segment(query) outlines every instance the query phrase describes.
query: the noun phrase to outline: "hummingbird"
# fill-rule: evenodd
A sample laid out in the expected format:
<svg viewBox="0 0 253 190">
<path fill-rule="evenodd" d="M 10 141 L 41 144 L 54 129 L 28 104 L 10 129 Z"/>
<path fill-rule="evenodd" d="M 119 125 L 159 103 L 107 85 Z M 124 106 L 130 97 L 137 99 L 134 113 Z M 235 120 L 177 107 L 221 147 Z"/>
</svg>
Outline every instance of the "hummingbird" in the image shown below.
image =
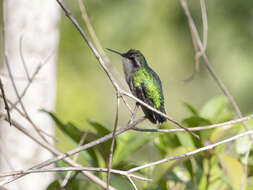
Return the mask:
<svg viewBox="0 0 253 190">
<path fill-rule="evenodd" d="M 124 74 L 125 74 L 125 79 L 133 95 L 154 108 L 166 114 L 164 107 L 164 99 L 161 81 L 158 75 L 149 67 L 145 58 L 143 54 L 139 50 L 131 49 L 125 53 L 121 53 L 115 50 L 107 48 L 108 50 L 117 54 L 121 56 L 122 58 Z M 160 124 L 166 121 L 166 118 L 154 112 L 141 104 L 141 107 L 146 117 L 151 122 L 155 124 L 159 123 Z"/>
</svg>

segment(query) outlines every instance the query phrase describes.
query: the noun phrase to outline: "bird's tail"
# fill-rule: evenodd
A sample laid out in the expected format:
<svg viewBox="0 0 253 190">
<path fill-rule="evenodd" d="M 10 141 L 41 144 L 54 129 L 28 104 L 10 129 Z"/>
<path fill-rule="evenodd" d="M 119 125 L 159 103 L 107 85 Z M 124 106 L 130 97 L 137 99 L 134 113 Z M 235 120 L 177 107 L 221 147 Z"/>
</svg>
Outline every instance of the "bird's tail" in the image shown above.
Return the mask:
<svg viewBox="0 0 253 190">
<path fill-rule="evenodd" d="M 153 113 L 154 115 L 154 119 L 155 119 L 157 123 L 162 123 L 166 121 L 167 119 L 159 114 L 157 113 Z M 166 114 L 166 113 L 163 107 L 162 107 L 158 109 L 160 111 L 165 114 Z"/>
</svg>

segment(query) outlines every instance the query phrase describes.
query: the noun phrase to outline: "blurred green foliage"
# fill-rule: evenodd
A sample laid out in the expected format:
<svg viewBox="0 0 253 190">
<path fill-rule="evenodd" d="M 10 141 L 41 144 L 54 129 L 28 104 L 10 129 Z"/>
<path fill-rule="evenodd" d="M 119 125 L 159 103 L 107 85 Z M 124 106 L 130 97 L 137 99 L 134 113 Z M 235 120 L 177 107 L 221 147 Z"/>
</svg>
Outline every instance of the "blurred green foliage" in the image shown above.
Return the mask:
<svg viewBox="0 0 253 190">
<path fill-rule="evenodd" d="M 124 52 L 131 48 L 138 49 L 142 51 L 151 67 L 159 74 L 163 84 L 166 110 L 169 115 L 181 121 L 184 126 L 192 127 L 222 122 L 235 118 L 234 114 L 225 97 L 217 95 L 222 93 L 201 63 L 200 71 L 192 81 L 183 84 L 182 81 L 192 75 L 194 64 L 194 54 L 187 22 L 179 1 L 111 0 L 86 0 L 85 3 L 90 20 L 103 47 L 109 47 Z M 58 90 L 56 114 L 50 113 L 57 125 L 57 135 L 61 139 L 56 145 L 58 149 L 65 152 L 78 145 L 80 137 L 85 132 L 89 132 L 89 138 L 98 138 L 112 130 L 116 107 L 116 96 L 109 80 L 87 46 L 69 20 L 63 15 L 61 23 L 58 74 Z M 236 0 L 224 1 L 213 0 L 207 1 L 208 25 L 208 39 L 207 54 L 212 65 L 219 76 L 233 95 L 244 114 L 252 112 L 253 101 L 251 96 L 253 77 L 252 53 L 253 27 L 252 23 L 253 17 L 253 1 L 249 0 L 241 1 Z M 246 137 L 197 155 L 187 160 L 179 160 L 166 163 L 153 168 L 141 171 L 140 175 L 151 176 L 154 180 L 150 183 L 135 181 L 140 189 L 207 189 L 211 190 L 220 189 L 237 189 L 241 178 L 243 158 L 249 141 Z M 113 168 L 124 170 L 162 158 L 180 154 L 229 137 L 243 131 L 242 126 L 239 124 L 210 130 L 198 132 L 202 140 L 196 141 L 188 133 L 166 134 L 140 134 L 136 132 L 128 132 L 118 137 L 113 160 Z M 78 161 L 86 166 L 105 167 L 108 152 L 100 151 L 108 149 L 108 145 L 102 144 L 81 154 Z M 202 25 L 199 1 L 191 0 L 188 3 L 196 24 L 201 34 Z M 80 189 L 84 187 L 91 189 L 98 189 L 96 185 L 90 183 L 78 174 L 68 188 L 73 189 Z M 77 2 L 66 0 L 66 4 L 87 33 L 87 30 L 81 18 L 81 14 Z M 133 189 L 128 181 L 120 176 L 112 175 L 112 185 L 120 189 Z M 123 76 L 121 60 L 118 56 L 106 52 L 111 60 L 110 65 L 118 71 Z M 253 189 L 253 174 L 252 161 L 250 157 L 247 179 L 245 189 Z M 129 117 L 128 111 L 123 104 L 120 108 L 120 115 L 119 126 L 125 125 Z M 151 128 L 150 122 L 144 122 L 141 127 Z M 48 189 L 58 188 L 58 182 L 54 182 Z M 106 174 L 94 173 L 104 179 Z M 167 124 L 162 126 L 164 128 L 171 127 Z M 252 122 L 247 122 L 251 128 Z"/>
<path fill-rule="evenodd" d="M 136 181 L 140 189 L 186 189 L 213 190 L 240 189 L 241 178 L 243 171 L 243 159 L 250 142 L 248 136 L 232 142 L 224 144 L 186 159 L 180 159 L 171 161 L 155 166 L 151 168 L 138 171 L 139 175 L 147 176 L 151 176 L 153 182 Z M 224 139 L 242 132 L 243 128 L 241 124 L 236 124 L 212 129 L 195 132 L 200 136 L 200 140 L 197 140 L 188 133 L 183 132 L 162 134 L 157 133 L 152 135 L 148 133 L 140 135 L 135 132 L 127 132 L 117 137 L 112 166 L 114 169 L 127 170 L 146 163 L 153 160 L 179 155 Z M 202 126 L 226 121 L 233 118 L 233 114 L 228 108 L 228 102 L 224 96 L 218 96 L 208 101 L 199 111 L 191 105 L 186 103 L 186 107 L 193 114 L 183 120 L 182 124 L 187 127 Z M 96 122 L 88 120 L 91 130 L 83 131 L 73 124 L 62 122 L 60 118 L 53 113 L 47 112 L 55 122 L 60 131 L 64 133 L 65 140 L 57 143 L 57 146 L 62 147 L 62 151 L 66 152 L 68 148 L 67 144 L 73 144 L 72 147 L 77 147 L 83 134 L 87 134 L 87 137 L 83 143 L 88 143 L 105 135 L 111 132 L 104 126 Z M 80 153 L 79 161 L 83 166 L 98 167 L 105 167 L 108 161 L 110 140 Z M 111 180 L 111 184 L 118 189 L 133 189 L 125 177 L 114 175 Z M 88 182 L 81 175 L 77 174 L 73 178 L 67 189 L 72 190 L 82 189 L 82 184 Z M 248 175 L 245 175 L 245 182 L 242 190 L 252 189 L 250 177 L 253 176 L 251 157 L 250 159 Z M 49 186 L 47 190 L 53 190 L 58 184 L 59 179 L 64 178 L 64 174 L 58 174 L 58 179 Z M 146 154 L 147 159 L 138 160 L 138 152 L 142 152 L 142 154 Z M 152 155 L 151 157 L 143 151 L 143 147 L 147 147 Z M 167 122 L 160 127 L 162 128 L 172 128 Z M 105 173 L 94 173 L 105 179 Z M 248 127 L 253 128 L 253 122 L 247 122 Z M 159 158 L 152 156 L 155 152 Z M 88 185 L 94 186 L 93 183 Z"/>
<path fill-rule="evenodd" d="M 215 95 L 222 93 L 206 71 L 205 67 L 201 67 L 200 73 L 190 82 L 182 85 L 182 80 L 188 78 L 192 73 L 194 65 L 194 53 L 187 23 L 184 13 L 178 1 L 156 1 L 134 0 L 120 1 L 106 0 L 87 0 L 85 3 L 90 20 L 103 47 L 113 48 L 123 52 L 135 47 L 143 52 L 150 66 L 159 74 L 163 84 L 166 109 L 169 115 L 177 119 L 181 119 L 188 115 L 186 109 L 182 106 L 182 102 L 190 102 L 198 107 Z M 116 104 L 112 85 L 87 46 L 69 20 L 63 14 L 61 26 L 59 54 L 58 79 L 57 113 L 68 120 L 73 120 L 82 126 L 86 125 L 86 117 L 93 117 L 110 127 L 113 121 Z M 235 98 L 243 112 L 247 113 L 252 111 L 253 102 L 251 96 L 252 92 L 251 84 L 253 80 L 252 69 L 252 55 L 253 26 L 249 21 L 253 19 L 251 8 L 253 4 L 250 0 L 240 3 L 236 0 L 226 1 L 207 1 L 208 24 L 209 22 L 207 53 L 211 63 L 216 71 Z M 199 1 L 192 0 L 188 3 L 201 34 L 202 27 Z M 81 18 L 81 14 L 77 2 L 66 0 L 65 2 L 87 33 L 87 30 Z M 111 59 L 110 65 L 118 70 L 123 77 L 121 59 L 116 55 L 106 52 Z M 122 106 L 121 124 L 125 123 L 128 116 L 126 109 Z M 105 113 L 103 108 L 108 108 Z"/>
</svg>

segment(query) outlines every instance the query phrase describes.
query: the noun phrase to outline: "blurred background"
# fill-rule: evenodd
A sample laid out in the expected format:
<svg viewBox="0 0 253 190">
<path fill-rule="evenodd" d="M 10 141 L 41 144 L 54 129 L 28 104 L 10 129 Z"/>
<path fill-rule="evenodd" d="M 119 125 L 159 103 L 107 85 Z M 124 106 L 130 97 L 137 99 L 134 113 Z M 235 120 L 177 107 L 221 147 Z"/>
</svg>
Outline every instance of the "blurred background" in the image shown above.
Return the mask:
<svg viewBox="0 0 253 190">
<path fill-rule="evenodd" d="M 121 59 L 118 55 L 108 52 L 104 48 L 110 48 L 121 52 L 125 52 L 132 48 L 140 50 L 144 54 L 149 65 L 159 75 L 162 82 L 166 113 L 187 127 L 201 126 L 222 122 L 237 118 L 233 110 L 219 88 L 206 69 L 202 59 L 200 59 L 200 70 L 193 79 L 185 82 L 194 72 L 195 53 L 193 48 L 187 20 L 179 1 L 113 0 L 84 0 L 90 21 L 105 52 L 110 59 L 108 66 L 123 89 L 128 90 L 124 77 Z M 89 142 L 111 132 L 115 118 L 116 104 L 116 96 L 112 84 L 73 24 L 62 14 L 60 25 L 60 40 L 58 52 L 57 79 L 57 93 L 55 113 L 49 113 L 56 124 L 56 135 L 59 140 L 55 143 L 58 150 L 65 152 L 78 146 L 82 132 L 88 131 L 88 138 L 84 143 Z M 210 0 L 206 2 L 208 22 L 208 33 L 207 56 L 217 75 L 223 82 L 235 99 L 244 116 L 253 112 L 252 88 L 253 78 L 252 52 L 253 32 L 253 1 L 249 0 L 242 1 L 234 0 L 226 1 Z M 140 189 L 195 189 L 216 190 L 239 189 L 245 161 L 244 157 L 251 143 L 247 137 L 195 156 L 189 159 L 173 161 L 151 168 L 144 169 L 137 174 L 154 179 L 151 183 L 141 181 L 136 183 Z M 206 131 L 196 132 L 202 138 L 198 142 L 187 133 L 160 134 L 140 133 L 133 131 L 125 133 L 117 137 L 112 167 L 116 169 L 125 170 L 167 157 L 181 154 L 236 135 L 244 131 L 242 124 L 238 124 Z M 78 160 L 83 166 L 98 167 L 106 167 L 110 145 L 110 141 L 80 153 Z M 188 0 L 188 6 L 202 38 L 202 24 L 200 4 L 198 0 Z M 99 188 L 81 175 L 72 175 L 74 181 L 67 190 L 88 188 L 93 189 Z M 88 35 L 88 30 L 82 19 L 80 10 L 77 1 L 65 0 L 65 3 L 84 30 Z M 248 162 L 247 180 L 241 189 L 253 190 L 253 162 L 251 150 Z M 111 185 L 119 189 L 132 189 L 131 185 L 126 179 L 116 175 L 112 175 Z M 118 128 L 124 126 L 130 117 L 129 112 L 125 105 L 121 102 Z M 59 173 L 47 189 L 54 190 L 60 186 L 59 181 L 64 179 L 66 173 Z M 146 121 L 137 127 L 148 128 L 157 127 Z M 93 173 L 105 181 L 106 173 Z M 247 122 L 249 129 L 253 128 L 253 122 Z M 133 108 L 135 104 L 134 100 L 128 99 Z M 165 124 L 160 128 L 169 128 L 171 124 Z M 62 162 L 58 162 L 55 166 L 66 166 Z M 144 114 L 139 110 L 138 117 Z"/>
<path fill-rule="evenodd" d="M 196 74 L 194 79 L 182 84 L 182 80 L 189 78 L 192 74 L 194 67 L 194 53 L 188 26 L 186 18 L 179 1 L 155 1 L 135 0 L 119 1 L 109 0 L 105 1 L 99 0 L 88 0 L 84 2 L 92 25 L 104 49 L 108 47 L 123 52 L 133 48 L 140 50 L 145 56 L 149 64 L 159 75 L 162 81 L 164 91 L 166 112 L 171 116 L 179 121 L 189 114 L 182 102 L 187 102 L 199 109 L 207 100 L 222 93 L 201 62 L 200 72 Z M 111 127 L 114 120 L 116 106 L 115 93 L 109 80 L 93 55 L 70 21 L 64 15 L 61 20 L 58 74 L 58 87 L 56 111 L 58 115 L 67 120 L 73 121 L 83 126 L 86 126 L 86 118 L 92 118 Z M 251 85 L 253 81 L 252 49 L 253 33 L 253 2 L 249 0 L 242 2 L 236 0 L 224 1 L 213 0 L 206 2 L 208 21 L 208 36 L 207 55 L 217 74 L 223 81 L 234 97 L 244 114 L 252 112 L 253 101 L 251 97 L 252 91 Z M 188 4 L 198 29 L 202 34 L 202 21 L 199 1 L 192 0 Z M 74 15 L 82 25 L 84 30 L 88 33 L 81 16 L 77 2 L 65 1 Z M 111 60 L 110 65 L 117 69 L 123 78 L 121 58 L 105 50 Z M 120 124 L 124 124 L 129 116 L 125 107 L 121 105 Z"/>
</svg>

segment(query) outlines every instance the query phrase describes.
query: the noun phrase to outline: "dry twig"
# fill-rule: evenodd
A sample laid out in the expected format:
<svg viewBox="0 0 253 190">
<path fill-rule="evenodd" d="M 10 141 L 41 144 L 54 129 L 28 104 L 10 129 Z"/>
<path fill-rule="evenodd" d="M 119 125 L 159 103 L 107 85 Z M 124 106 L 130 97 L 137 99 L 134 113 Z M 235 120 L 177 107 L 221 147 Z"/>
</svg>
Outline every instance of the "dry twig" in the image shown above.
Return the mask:
<svg viewBox="0 0 253 190">
<path fill-rule="evenodd" d="M 24 134 L 37 143 L 42 147 L 46 149 L 56 155 L 61 155 L 62 153 L 60 152 L 51 145 L 39 139 L 35 136 L 29 131 L 22 126 L 22 125 L 17 122 L 13 120 L 11 120 L 12 125 L 15 127 Z M 95 183 L 99 185 L 104 188 L 106 188 L 106 183 L 100 179 L 98 177 L 87 171 L 82 171 L 82 174 Z M 70 165 L 74 167 L 81 167 L 81 166 L 69 158 L 64 158 L 63 161 Z M 3 183 L 2 185 L 5 185 L 22 177 L 26 175 L 27 174 L 23 174 L 16 177 L 8 181 Z M 35 166 L 29 169 L 31 170 L 35 169 L 39 169 L 43 167 L 45 167 L 40 164 L 36 166 Z M 115 190 L 114 188 L 110 186 L 110 190 Z M 5 117 L 7 116 L 2 115 Z"/>
<path fill-rule="evenodd" d="M 88 46 L 91 50 L 100 64 L 110 80 L 116 92 L 116 93 L 120 94 L 120 96 L 124 95 L 129 97 L 133 99 L 149 109 L 168 119 L 170 121 L 179 127 L 182 128 L 188 132 L 195 137 L 199 139 L 199 136 L 190 131 L 179 123 L 170 117 L 163 113 L 155 109 L 134 96 L 125 91 L 121 89 L 112 75 L 109 70 L 106 66 L 105 63 L 100 55 L 86 35 L 75 18 L 73 16 L 71 13 L 63 3 L 61 0 L 56 0 L 61 7 L 65 14 L 70 20 L 74 25 L 76 28 L 80 33 L 82 37 L 86 42 Z"/>
<path fill-rule="evenodd" d="M 153 162 L 128 170 L 129 173 L 135 172 L 145 168 L 151 167 L 170 161 L 175 160 L 192 156 L 200 152 L 201 152 L 212 149 L 217 146 L 233 141 L 239 138 L 253 134 L 253 130 L 250 130 L 245 132 L 234 136 L 216 143 L 208 145 L 190 152 L 176 156 L 171 157 L 163 159 Z"/>
<path fill-rule="evenodd" d="M 120 97 L 118 93 L 117 96 L 117 101 L 116 114 L 115 118 L 114 127 L 112 135 L 112 141 L 111 143 L 109 156 L 108 163 L 107 181 L 107 190 L 109 190 L 110 178 L 110 173 L 112 162 L 112 158 L 114 149 L 115 139 L 115 135 L 118 124 L 119 110 L 120 101 Z"/>
<path fill-rule="evenodd" d="M 48 142 L 46 138 L 41 134 L 41 130 L 35 125 L 29 116 L 27 112 L 20 96 L 16 85 L 12 74 L 11 69 L 9 65 L 8 59 L 6 54 L 4 51 L 4 56 L 5 60 L 4 62 L 7 68 L 9 76 L 11 80 L 12 85 L 19 102 L 27 120 L 29 120 L 35 130 L 42 139 L 46 142 Z"/>
<path fill-rule="evenodd" d="M 68 171 L 61 185 L 62 188 L 66 188 L 66 187 L 70 181 L 71 173 L 73 172 L 69 171 Z M 85 133 L 84 133 L 79 143 L 79 146 L 81 146 L 84 142 L 88 134 L 87 132 Z M 73 161 L 77 162 L 76 161 L 78 158 L 79 154 L 75 154 L 73 160 Z"/>
<path fill-rule="evenodd" d="M 5 94 L 4 88 L 3 85 L 1 78 L 0 81 L 0 86 L 1 92 L 5 107 L 7 114 L 7 118 L 10 125 L 11 127 L 11 120 L 10 111 L 7 101 Z"/>
<path fill-rule="evenodd" d="M 214 128 L 226 126 L 238 123 L 247 121 L 248 120 L 253 119 L 253 114 L 252 114 L 248 116 L 247 116 L 237 119 L 221 123 L 205 126 L 201 126 L 189 128 L 190 131 L 199 131 L 212 129 Z M 141 128 L 133 127 L 132 130 L 134 130 L 144 132 L 152 132 L 165 133 L 180 132 L 184 132 L 184 130 L 182 129 L 151 129 Z"/>
</svg>

